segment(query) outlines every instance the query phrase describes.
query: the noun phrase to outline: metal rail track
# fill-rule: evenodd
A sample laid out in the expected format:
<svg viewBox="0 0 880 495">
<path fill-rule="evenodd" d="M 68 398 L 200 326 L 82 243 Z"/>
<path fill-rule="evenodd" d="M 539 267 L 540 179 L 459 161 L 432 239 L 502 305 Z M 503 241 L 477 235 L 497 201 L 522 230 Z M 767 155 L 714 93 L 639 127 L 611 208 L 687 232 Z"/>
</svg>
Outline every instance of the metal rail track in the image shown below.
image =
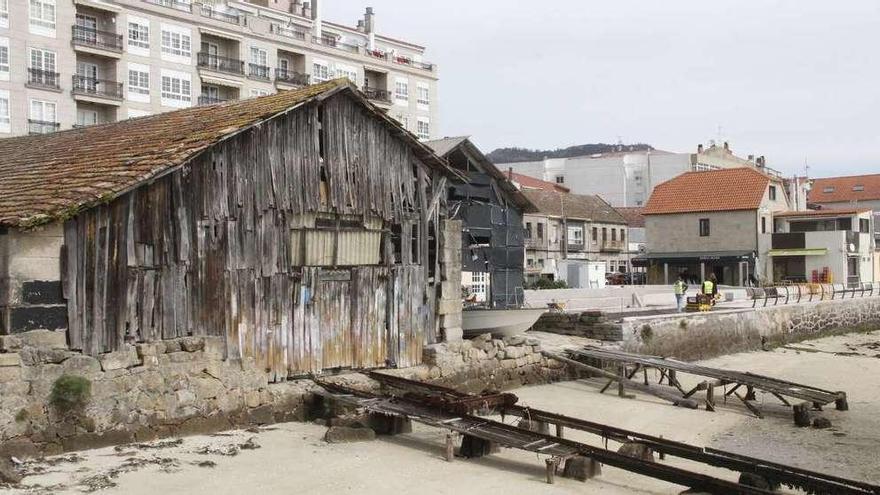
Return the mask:
<svg viewBox="0 0 880 495">
<path fill-rule="evenodd" d="M 688 444 L 547 411 L 516 405 L 495 408 L 503 417 L 507 415 L 539 421 L 590 433 L 619 442 L 638 442 L 646 445 L 656 452 L 730 470 L 758 475 L 768 481 L 799 489 L 811 494 L 880 495 L 880 486 L 778 463 L 735 453 Z M 477 396 L 462 393 L 447 387 L 398 377 L 379 372 L 371 372 L 370 377 L 386 385 L 404 390 L 454 397 Z"/>
<path fill-rule="evenodd" d="M 557 459 L 565 459 L 577 456 L 584 456 L 600 463 L 675 484 L 716 494 L 746 495 L 769 494 L 773 492 L 728 481 L 679 468 L 632 457 L 578 442 L 532 431 L 478 416 L 449 413 L 436 406 L 428 406 L 411 398 L 399 397 L 388 397 L 367 393 L 336 384 L 319 382 L 327 391 L 324 395 L 335 400 L 379 414 L 402 416 L 423 424 L 486 440 L 504 446 L 550 456 Z"/>
</svg>

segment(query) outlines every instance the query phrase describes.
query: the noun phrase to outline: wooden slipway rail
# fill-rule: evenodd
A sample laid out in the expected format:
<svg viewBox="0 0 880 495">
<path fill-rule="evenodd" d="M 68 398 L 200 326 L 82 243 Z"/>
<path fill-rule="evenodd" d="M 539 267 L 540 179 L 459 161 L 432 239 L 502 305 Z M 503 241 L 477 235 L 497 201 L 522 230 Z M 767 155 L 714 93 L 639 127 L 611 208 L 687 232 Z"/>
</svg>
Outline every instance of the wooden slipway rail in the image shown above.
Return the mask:
<svg viewBox="0 0 880 495">
<path fill-rule="evenodd" d="M 725 451 L 701 447 L 555 413 L 512 404 L 507 400 L 492 408 L 503 416 L 508 415 L 556 425 L 557 436 L 562 437 L 564 427 L 586 432 L 600 436 L 606 440 L 611 440 L 621 443 L 642 443 L 662 456 L 667 455 L 682 458 L 712 466 L 759 476 L 771 484 L 785 485 L 812 494 L 875 495 L 880 494 L 880 486 L 756 458 Z M 433 384 L 405 379 L 379 372 L 371 372 L 370 377 L 390 387 L 423 394 L 462 399 L 469 398 L 472 404 L 477 396 L 461 393 L 453 389 Z M 491 406 L 491 400 L 487 400 L 485 404 Z"/>
<path fill-rule="evenodd" d="M 661 357 L 637 354 L 591 346 L 586 346 L 579 349 L 569 349 L 565 351 L 571 359 L 596 363 L 600 366 L 610 364 L 616 367 L 620 375 L 625 379 L 632 379 L 638 372 L 653 368 L 660 371 L 660 384 L 664 381 L 680 393 L 682 399 L 690 399 L 697 391 L 706 390 L 705 402 L 707 410 L 715 410 L 715 387 L 732 387 L 724 392 L 724 397 L 733 395 L 743 402 L 750 411 L 758 417 L 764 416 L 751 401 L 755 400 L 754 390 L 764 391 L 771 394 L 786 406 L 794 407 L 797 422 L 799 411 L 804 410 L 804 405 L 812 405 L 815 409 L 833 402 L 838 410 L 848 410 L 846 393 L 841 391 L 831 391 L 812 386 L 787 381 L 752 373 L 708 367 Z M 706 380 L 689 390 L 685 390 L 677 379 L 677 372 L 700 376 L 711 380 Z M 794 405 L 785 397 L 802 400 L 805 404 Z M 747 390 L 744 396 L 736 392 L 743 387 Z M 609 380 L 603 391 L 617 378 Z M 643 375 L 647 383 L 647 373 Z"/>
<path fill-rule="evenodd" d="M 323 395 L 345 404 L 361 408 L 376 414 L 404 417 L 423 424 L 448 430 L 503 446 L 551 456 L 546 460 L 548 481 L 552 480 L 560 461 L 579 456 L 586 457 L 596 462 L 665 481 L 714 494 L 769 494 L 773 492 L 740 484 L 666 465 L 632 457 L 601 448 L 554 436 L 540 433 L 478 416 L 448 412 L 438 405 L 429 405 L 412 398 L 386 396 L 364 392 L 338 384 L 320 382 L 327 391 Z M 447 452 L 451 451 L 451 437 L 447 437 Z"/>
</svg>

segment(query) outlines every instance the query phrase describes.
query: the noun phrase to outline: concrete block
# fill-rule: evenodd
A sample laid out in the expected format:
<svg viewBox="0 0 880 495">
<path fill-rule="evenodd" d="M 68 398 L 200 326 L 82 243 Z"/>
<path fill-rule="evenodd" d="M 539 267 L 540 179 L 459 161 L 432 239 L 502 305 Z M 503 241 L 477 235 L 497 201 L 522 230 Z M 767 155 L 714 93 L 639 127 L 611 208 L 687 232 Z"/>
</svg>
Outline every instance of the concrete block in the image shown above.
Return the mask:
<svg viewBox="0 0 880 495">
<path fill-rule="evenodd" d="M 324 438 L 327 443 L 346 443 L 368 441 L 374 440 L 376 436 L 375 432 L 369 428 L 357 428 L 341 426 L 332 426 L 327 431 Z"/>
</svg>

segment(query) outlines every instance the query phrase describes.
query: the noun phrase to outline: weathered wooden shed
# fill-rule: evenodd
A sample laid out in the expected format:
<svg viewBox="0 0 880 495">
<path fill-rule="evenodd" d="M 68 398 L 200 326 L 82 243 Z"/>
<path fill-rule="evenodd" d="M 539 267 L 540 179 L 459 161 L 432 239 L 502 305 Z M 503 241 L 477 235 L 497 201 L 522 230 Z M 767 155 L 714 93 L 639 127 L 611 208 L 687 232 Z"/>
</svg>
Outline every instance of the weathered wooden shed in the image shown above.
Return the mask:
<svg viewBox="0 0 880 495">
<path fill-rule="evenodd" d="M 450 217 L 462 220 L 462 280 L 472 288 L 479 287 L 482 292 L 480 301 L 491 307 L 506 308 L 522 306 L 524 299 L 524 239 L 523 214 L 538 211 L 528 198 L 465 136 L 439 139 L 425 143 L 440 156 L 446 159 L 451 166 L 465 176 L 465 180 L 449 182 L 447 198 L 449 202 Z"/>
<path fill-rule="evenodd" d="M 225 336 L 228 358 L 254 358 L 275 380 L 335 368 L 419 364 L 423 346 L 436 340 L 439 277 L 440 228 L 446 214 L 445 183 L 454 173 L 443 160 L 360 95 L 350 83 L 340 80 L 255 99 L 195 108 L 53 134 L 0 140 L 0 321 L 0 333 L 14 333 L 37 328 L 66 329 L 70 347 L 92 355 L 120 349 L 127 344 L 195 335 Z"/>
</svg>

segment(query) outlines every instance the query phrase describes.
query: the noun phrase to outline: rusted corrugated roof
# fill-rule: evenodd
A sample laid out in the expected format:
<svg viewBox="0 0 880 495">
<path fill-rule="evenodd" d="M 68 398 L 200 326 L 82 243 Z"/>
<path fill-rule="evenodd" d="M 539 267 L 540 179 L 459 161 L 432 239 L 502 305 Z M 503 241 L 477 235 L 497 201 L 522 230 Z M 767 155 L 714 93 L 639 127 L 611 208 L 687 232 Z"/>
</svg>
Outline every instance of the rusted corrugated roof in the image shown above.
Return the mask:
<svg viewBox="0 0 880 495">
<path fill-rule="evenodd" d="M 642 214 L 647 215 L 698 212 L 746 210 L 759 208 L 770 181 L 770 177 L 752 168 L 743 167 L 708 171 L 688 172 L 656 186 Z"/>
<path fill-rule="evenodd" d="M 598 196 L 592 195 L 583 195 L 534 189 L 524 189 L 523 193 L 538 209 L 540 213 L 550 216 L 606 223 L 627 224 L 626 219 L 614 208 Z"/>
<path fill-rule="evenodd" d="M 42 135 L 0 139 L 0 225 L 28 227 L 66 218 L 91 205 L 109 200 L 141 183 L 157 177 L 186 162 L 216 143 L 245 129 L 300 105 L 346 90 L 377 117 L 400 130 L 398 136 L 413 148 L 417 156 L 431 166 L 457 176 L 441 159 L 393 120 L 366 100 L 348 80 L 343 78 L 291 91 L 285 91 L 263 97 L 215 105 L 195 107 L 113 123 Z"/>
<path fill-rule="evenodd" d="M 819 204 L 837 202 L 851 202 L 875 200 L 880 200 L 880 174 L 836 177 L 814 179 L 809 195 L 808 202 Z"/>
</svg>

